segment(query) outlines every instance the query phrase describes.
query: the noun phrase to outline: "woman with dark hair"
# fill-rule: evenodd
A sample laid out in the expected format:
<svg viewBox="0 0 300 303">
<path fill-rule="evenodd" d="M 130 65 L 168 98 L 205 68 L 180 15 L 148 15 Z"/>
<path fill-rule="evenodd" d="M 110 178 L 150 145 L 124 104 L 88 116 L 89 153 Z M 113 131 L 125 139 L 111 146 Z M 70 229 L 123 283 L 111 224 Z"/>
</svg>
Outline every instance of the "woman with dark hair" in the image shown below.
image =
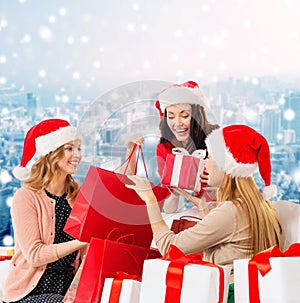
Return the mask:
<svg viewBox="0 0 300 303">
<path fill-rule="evenodd" d="M 217 124 L 212 124 L 208 121 L 206 113 L 207 99 L 197 83 L 189 81 L 182 84 L 175 84 L 168 87 L 159 94 L 155 105 L 159 112 L 161 119 L 159 127 L 160 131 L 160 141 L 156 149 L 156 153 L 158 169 L 158 173 L 161 179 L 162 177 L 166 159 L 168 154 L 172 154 L 172 149 L 180 147 L 186 149 L 190 155 L 197 150 L 201 150 L 205 154 L 206 147 L 205 140 L 208 134 L 213 130 L 219 127 Z M 173 194 L 165 201 L 164 208 L 165 213 L 172 213 L 177 211 L 180 205 L 184 204 L 184 199 L 193 203 L 201 211 L 202 208 L 207 206 L 206 201 L 203 196 L 203 190 L 194 193 L 175 187 L 169 187 Z M 144 144 L 144 138 L 140 135 L 136 134 L 127 141 L 128 155 L 135 142 L 136 144 Z M 133 173 L 133 169 L 136 158 L 132 157 L 128 174 Z M 201 174 L 201 183 L 206 184 L 207 174 Z"/>
<path fill-rule="evenodd" d="M 212 124 L 208 121 L 205 109 L 206 103 L 206 99 L 203 93 L 195 82 L 190 81 L 179 85 L 172 85 L 159 94 L 156 104 L 161 116 L 160 129 L 161 135 L 160 142 L 157 146 L 156 152 L 158 168 L 158 172 L 161 178 L 162 176 L 167 155 L 172 153 L 172 149 L 180 147 L 186 149 L 190 155 L 196 150 L 203 150 L 205 155 L 206 149 L 205 140 L 208 134 L 219 127 L 217 124 Z M 172 194 L 169 199 L 165 201 L 164 209 L 166 213 L 174 212 L 177 210 L 180 199 L 184 198 L 198 206 L 203 202 L 202 196 L 203 192 L 192 194 L 184 190 L 172 187 Z M 204 174 L 201 177 L 201 182 L 205 184 L 208 176 Z M 161 109 L 164 105 L 164 110 Z"/>
</svg>

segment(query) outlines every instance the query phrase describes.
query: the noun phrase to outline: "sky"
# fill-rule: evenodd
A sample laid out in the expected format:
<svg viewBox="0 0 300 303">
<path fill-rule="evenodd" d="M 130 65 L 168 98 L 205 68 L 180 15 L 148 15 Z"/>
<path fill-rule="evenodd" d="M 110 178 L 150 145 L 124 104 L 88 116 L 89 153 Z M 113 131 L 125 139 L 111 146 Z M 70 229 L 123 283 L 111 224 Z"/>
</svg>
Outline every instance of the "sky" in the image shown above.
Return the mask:
<svg viewBox="0 0 300 303">
<path fill-rule="evenodd" d="M 173 82 L 196 81 L 201 84 L 208 84 L 228 77 L 289 76 L 299 76 L 300 30 L 300 0 L 146 0 L 142 1 L 116 0 L 0 0 L 0 88 L 9 87 L 28 90 L 43 98 L 51 97 L 61 94 L 78 99 L 95 97 L 115 87 L 135 81 L 150 80 L 159 80 Z"/>
</svg>

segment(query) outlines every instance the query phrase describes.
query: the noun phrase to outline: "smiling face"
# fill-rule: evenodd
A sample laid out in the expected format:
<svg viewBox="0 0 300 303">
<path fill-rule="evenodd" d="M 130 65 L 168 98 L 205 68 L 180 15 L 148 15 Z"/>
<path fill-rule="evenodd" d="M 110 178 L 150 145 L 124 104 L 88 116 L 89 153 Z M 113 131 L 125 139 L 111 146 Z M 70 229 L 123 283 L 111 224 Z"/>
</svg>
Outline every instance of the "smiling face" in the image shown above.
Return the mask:
<svg viewBox="0 0 300 303">
<path fill-rule="evenodd" d="M 171 105 L 166 108 L 167 112 L 167 123 L 170 129 L 178 141 L 181 141 L 183 144 L 187 142 L 189 138 L 190 134 L 190 130 L 192 113 L 192 108 L 190 104 L 182 103 L 184 104 L 181 104 Z"/>
<path fill-rule="evenodd" d="M 67 175 L 76 173 L 77 168 L 82 158 L 81 151 L 81 140 L 76 140 L 66 143 L 63 147 L 63 152 L 64 152 L 62 157 L 58 162 L 57 164 L 62 174 Z"/>
</svg>

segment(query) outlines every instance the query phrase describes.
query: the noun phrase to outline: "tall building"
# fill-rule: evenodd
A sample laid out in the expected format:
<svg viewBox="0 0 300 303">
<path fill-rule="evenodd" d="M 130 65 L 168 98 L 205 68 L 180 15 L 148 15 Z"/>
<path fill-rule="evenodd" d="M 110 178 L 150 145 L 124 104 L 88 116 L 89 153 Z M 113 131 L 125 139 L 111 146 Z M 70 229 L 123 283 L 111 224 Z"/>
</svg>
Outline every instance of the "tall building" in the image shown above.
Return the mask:
<svg viewBox="0 0 300 303">
<path fill-rule="evenodd" d="M 11 225 L 10 208 L 7 204 L 7 199 L 13 196 L 13 188 L 8 186 L 4 186 L 6 187 L 0 188 L 0 246 L 4 246 L 3 245 L 2 241 L 4 237 L 12 234 Z"/>
<path fill-rule="evenodd" d="M 285 97 L 284 111 L 283 115 L 284 115 L 283 123 L 283 127 L 285 130 L 292 129 L 290 130 L 295 130 L 296 136 L 296 142 L 300 144 L 300 93 L 291 93 Z"/>
<path fill-rule="evenodd" d="M 278 134 L 280 133 L 281 129 L 280 125 L 281 121 L 281 112 L 278 107 L 274 106 L 267 106 L 262 112 L 260 116 L 261 117 L 260 122 L 259 128 L 262 133 L 267 139 L 269 143 L 277 143 L 278 139 Z"/>
<path fill-rule="evenodd" d="M 37 108 L 37 100 L 36 96 L 32 93 L 27 93 L 27 111 L 28 115 L 35 119 L 36 112 Z"/>
</svg>

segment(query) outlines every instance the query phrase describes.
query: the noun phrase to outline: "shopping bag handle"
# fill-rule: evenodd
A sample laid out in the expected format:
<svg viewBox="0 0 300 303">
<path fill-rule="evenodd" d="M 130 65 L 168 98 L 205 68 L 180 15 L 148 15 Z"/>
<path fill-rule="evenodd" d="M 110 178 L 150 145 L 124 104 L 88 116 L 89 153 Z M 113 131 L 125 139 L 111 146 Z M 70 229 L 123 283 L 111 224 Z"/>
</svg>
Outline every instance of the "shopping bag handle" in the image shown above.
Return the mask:
<svg viewBox="0 0 300 303">
<path fill-rule="evenodd" d="M 120 242 L 134 245 L 134 234 L 122 234 L 122 232 L 120 228 L 113 228 L 108 234 L 106 237 L 107 240 L 113 240 L 112 235 L 117 232 L 119 232 L 119 234 L 117 238 L 116 236 L 114 241 L 119 242 Z M 125 242 L 123 240 L 127 238 L 130 239 L 131 237 L 131 243 Z"/>
<path fill-rule="evenodd" d="M 180 220 L 183 219 L 195 219 L 200 221 L 203 219 L 201 218 L 196 216 L 188 215 L 184 215 L 179 218 Z"/>
<path fill-rule="evenodd" d="M 137 266 L 140 266 L 140 263 L 136 257 L 130 250 L 126 249 L 123 251 L 126 251 L 130 256 L 134 262 Z M 148 252 L 147 255 L 146 260 L 148 256 Z"/>
<path fill-rule="evenodd" d="M 128 168 L 130 161 L 133 155 L 136 150 L 136 148 L 138 148 L 138 152 L 137 156 L 134 170 L 134 174 L 138 173 L 137 172 L 137 169 L 138 163 L 140 156 L 142 159 L 142 161 L 144 168 L 147 180 L 148 178 L 148 174 L 145 161 L 144 156 L 141 145 L 135 143 L 132 148 L 128 156 L 125 160 L 119 167 L 115 169 L 115 171 L 121 167 L 126 164 L 125 171 L 124 169 L 124 173 L 125 175 Z"/>
</svg>

